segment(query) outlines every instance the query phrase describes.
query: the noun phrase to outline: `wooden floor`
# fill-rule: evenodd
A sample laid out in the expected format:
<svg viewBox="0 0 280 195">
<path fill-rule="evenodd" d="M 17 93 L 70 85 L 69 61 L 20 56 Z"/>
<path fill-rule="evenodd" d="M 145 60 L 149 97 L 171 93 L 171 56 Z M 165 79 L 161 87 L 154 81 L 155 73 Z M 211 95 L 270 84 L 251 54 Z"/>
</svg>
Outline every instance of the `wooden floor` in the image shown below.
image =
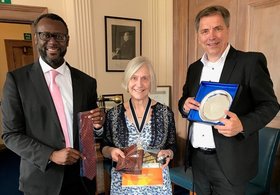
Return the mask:
<svg viewBox="0 0 280 195">
<path fill-rule="evenodd" d="M 99 194 L 103 194 L 105 191 L 104 180 L 103 161 L 98 161 L 97 166 L 97 179 L 96 177 L 97 185 L 97 193 Z"/>
<path fill-rule="evenodd" d="M 18 183 L 19 173 L 19 166 L 20 160 L 19 156 L 5 148 L 6 147 L 1 147 L 0 152 L 0 194 L 3 195 L 23 195 L 18 189 L 19 181 Z"/>
</svg>

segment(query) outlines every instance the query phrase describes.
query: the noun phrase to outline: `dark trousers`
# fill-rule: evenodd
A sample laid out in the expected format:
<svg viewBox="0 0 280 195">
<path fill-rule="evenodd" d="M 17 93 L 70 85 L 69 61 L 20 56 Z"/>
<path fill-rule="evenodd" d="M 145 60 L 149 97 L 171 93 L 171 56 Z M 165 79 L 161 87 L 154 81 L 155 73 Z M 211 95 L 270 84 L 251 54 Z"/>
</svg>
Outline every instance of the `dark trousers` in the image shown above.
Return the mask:
<svg viewBox="0 0 280 195">
<path fill-rule="evenodd" d="M 48 194 L 51 195 L 94 195 L 95 193 L 95 179 L 92 181 L 86 178 L 79 177 L 75 177 L 77 178 L 75 179 L 72 178 L 70 182 L 67 178 L 67 180 L 64 180 L 59 194 Z M 38 195 L 31 192 L 24 192 L 24 195 Z"/>
<path fill-rule="evenodd" d="M 56 194 L 50 194 L 50 192 L 43 192 L 40 194 L 57 195 L 94 195 L 96 190 L 96 179 L 90 180 L 84 177 L 80 177 L 80 163 L 76 163 L 72 165 L 65 165 L 64 168 L 64 175 L 62 185 L 60 189 L 60 192 Z M 38 193 L 30 192 L 24 192 L 23 191 L 24 195 L 38 195 Z"/>
<path fill-rule="evenodd" d="M 219 164 L 216 154 L 206 154 L 196 149 L 192 149 L 192 166 L 194 185 L 194 189 L 197 195 L 245 195 L 245 190 L 246 184 L 238 186 L 232 185 L 225 176 Z"/>
<path fill-rule="evenodd" d="M 94 195 L 95 193 L 95 182 L 91 181 L 85 178 L 77 178 L 76 180 L 74 179 L 70 182 L 66 182 L 64 181 L 59 194 L 55 194 L 58 195 Z M 25 192 L 22 194 L 27 195 L 38 195 L 31 192 Z M 54 194 L 50 194 L 48 195 L 52 195 Z M 95 179 L 93 180 L 95 181 Z"/>
<path fill-rule="evenodd" d="M 64 178 L 60 193 L 60 195 L 94 195 L 96 190 L 96 183 L 95 178 L 92 180 L 90 180 L 84 177 L 80 177 L 79 174 L 79 168 L 78 170 L 76 166 L 75 168 L 72 166 L 65 166 Z"/>
</svg>

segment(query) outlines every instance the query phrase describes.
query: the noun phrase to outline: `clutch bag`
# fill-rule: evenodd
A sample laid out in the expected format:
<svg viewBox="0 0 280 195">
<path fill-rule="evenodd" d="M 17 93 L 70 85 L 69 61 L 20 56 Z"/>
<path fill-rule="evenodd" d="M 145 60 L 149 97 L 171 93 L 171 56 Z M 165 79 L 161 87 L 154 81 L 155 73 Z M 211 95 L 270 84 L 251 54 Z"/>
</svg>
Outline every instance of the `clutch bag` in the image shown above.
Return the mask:
<svg viewBox="0 0 280 195">
<path fill-rule="evenodd" d="M 135 174 L 141 174 L 142 172 L 142 165 L 143 161 L 144 151 L 143 149 L 138 149 L 136 144 L 132 145 L 121 150 L 123 150 L 125 157 L 126 158 L 119 157 L 116 167 L 116 171 L 119 171 L 124 173 Z"/>
</svg>

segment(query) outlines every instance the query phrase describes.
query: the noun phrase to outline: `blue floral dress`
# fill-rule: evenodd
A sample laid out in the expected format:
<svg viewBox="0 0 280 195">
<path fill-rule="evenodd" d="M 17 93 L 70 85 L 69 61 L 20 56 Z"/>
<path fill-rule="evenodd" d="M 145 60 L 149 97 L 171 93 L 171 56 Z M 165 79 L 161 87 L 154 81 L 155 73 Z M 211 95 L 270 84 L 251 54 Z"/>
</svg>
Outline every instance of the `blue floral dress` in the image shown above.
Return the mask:
<svg viewBox="0 0 280 195">
<path fill-rule="evenodd" d="M 150 121 L 146 122 L 141 132 L 139 132 L 134 123 L 128 120 L 125 114 L 125 109 L 123 104 L 121 104 L 116 107 L 111 109 L 107 112 L 104 127 L 104 136 L 103 140 L 102 147 L 107 146 L 122 148 L 127 147 L 131 145 L 140 143 L 144 150 L 155 149 L 161 150 L 164 149 L 171 149 L 175 154 L 176 142 L 176 132 L 173 112 L 172 112 L 170 108 L 160 103 L 156 103 L 155 105 L 151 106 L 152 110 L 152 113 Z M 122 187 L 122 177 L 121 173 L 112 168 L 111 173 L 111 195 L 131 195 L 135 194 L 148 195 L 168 195 L 172 193 L 171 183 L 169 173 L 169 168 L 167 167 L 162 170 L 163 176 L 163 186 L 148 186 L 126 187 Z"/>
<path fill-rule="evenodd" d="M 154 186 L 126 187 L 122 187 L 122 177 L 120 172 L 116 171 L 115 172 L 115 168 L 112 168 L 111 173 L 111 195 L 121 195 L 119 194 L 126 195 L 137 195 L 160 194 L 165 195 L 172 194 L 171 182 L 170 180 L 169 171 L 168 167 L 164 169 L 163 170 L 163 186 Z M 141 144 L 144 150 L 149 148 L 148 147 L 148 146 L 151 141 L 151 122 L 146 123 L 142 131 L 138 133 L 138 131 L 134 124 L 132 123 L 126 118 L 126 122 L 129 130 L 129 137 L 128 141 L 129 145 L 137 144 L 140 138 L 140 140 Z"/>
</svg>

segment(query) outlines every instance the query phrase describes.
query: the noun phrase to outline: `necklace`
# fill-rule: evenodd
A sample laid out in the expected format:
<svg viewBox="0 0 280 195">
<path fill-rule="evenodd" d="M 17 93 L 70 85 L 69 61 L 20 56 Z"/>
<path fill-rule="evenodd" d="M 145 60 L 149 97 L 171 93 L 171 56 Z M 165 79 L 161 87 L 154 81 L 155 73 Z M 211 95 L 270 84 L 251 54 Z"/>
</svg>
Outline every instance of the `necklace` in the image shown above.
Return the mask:
<svg viewBox="0 0 280 195">
<path fill-rule="evenodd" d="M 142 130 L 147 116 L 151 103 L 151 99 L 149 98 L 147 105 L 145 109 L 145 111 L 143 117 L 137 117 L 132 103 L 131 99 L 129 100 L 130 108 L 132 113 L 133 119 L 139 132 L 141 132 L 141 130 Z M 143 119 L 140 126 L 139 125 L 137 118 L 143 118 Z"/>
</svg>

